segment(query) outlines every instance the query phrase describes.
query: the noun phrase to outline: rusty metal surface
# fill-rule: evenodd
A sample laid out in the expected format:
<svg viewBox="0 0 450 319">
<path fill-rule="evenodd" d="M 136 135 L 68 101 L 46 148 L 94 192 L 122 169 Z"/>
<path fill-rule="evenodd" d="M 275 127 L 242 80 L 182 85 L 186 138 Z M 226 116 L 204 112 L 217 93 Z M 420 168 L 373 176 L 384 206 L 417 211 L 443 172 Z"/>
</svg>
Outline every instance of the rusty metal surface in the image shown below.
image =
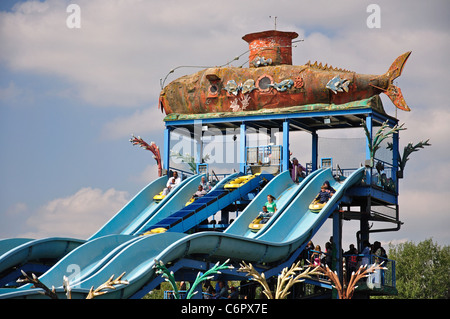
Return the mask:
<svg viewBox="0 0 450 319">
<path fill-rule="evenodd" d="M 298 37 L 298 34 L 294 32 L 287 32 L 273 30 L 269 31 L 265 31 L 256 33 L 246 34 L 242 39 L 248 42 L 250 51 L 249 55 L 250 67 L 258 67 L 257 63 L 254 63 L 257 58 L 263 58 L 266 60 L 272 60 L 267 64 L 269 65 L 292 64 L 292 40 Z"/>
</svg>

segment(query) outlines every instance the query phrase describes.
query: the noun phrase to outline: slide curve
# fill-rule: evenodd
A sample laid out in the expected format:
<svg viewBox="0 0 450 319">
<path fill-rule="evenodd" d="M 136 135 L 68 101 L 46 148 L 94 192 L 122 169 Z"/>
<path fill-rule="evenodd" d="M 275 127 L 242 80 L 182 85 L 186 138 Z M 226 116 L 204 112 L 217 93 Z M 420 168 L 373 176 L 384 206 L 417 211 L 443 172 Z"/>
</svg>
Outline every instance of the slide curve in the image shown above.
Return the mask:
<svg viewBox="0 0 450 319">
<path fill-rule="evenodd" d="M 55 237 L 34 240 L 28 239 L 7 239 L 2 241 L 3 254 L 0 257 L 0 272 L 1 276 L 0 283 L 2 287 L 8 283 L 22 274 L 15 269 L 22 268 L 28 263 L 44 259 L 48 262 L 52 260 L 59 260 L 71 251 L 83 244 L 86 241 L 71 238 Z M 11 249 L 12 244 L 19 244 L 12 248 Z M 13 279 L 13 274 L 15 275 Z"/>
</svg>

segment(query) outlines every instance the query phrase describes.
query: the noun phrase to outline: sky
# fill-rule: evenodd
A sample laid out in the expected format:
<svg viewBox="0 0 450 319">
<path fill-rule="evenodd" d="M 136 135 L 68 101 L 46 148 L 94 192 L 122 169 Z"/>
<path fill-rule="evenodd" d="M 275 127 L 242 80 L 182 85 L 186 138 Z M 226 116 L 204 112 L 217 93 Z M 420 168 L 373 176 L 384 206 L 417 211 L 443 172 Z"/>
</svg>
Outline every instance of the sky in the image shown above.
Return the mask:
<svg viewBox="0 0 450 319">
<path fill-rule="evenodd" d="M 163 147 L 164 114 L 157 108 L 161 79 L 177 66 L 222 65 L 248 50 L 248 44 L 241 39 L 245 34 L 273 29 L 276 17 L 276 30 L 297 32 L 301 41 L 293 49 L 293 64 L 300 65 L 312 60 L 366 74 L 383 74 L 398 55 L 408 51 L 413 52 L 396 84 L 401 89 L 412 112 L 396 111 L 389 99 L 382 97 L 386 112 L 405 124 L 407 130 L 400 133 L 400 147 L 428 139 L 432 145 L 411 155 L 400 183 L 400 219 L 404 223 L 399 231 L 372 234 L 370 239 L 384 243 L 418 242 L 431 238 L 441 245 L 450 245 L 450 210 L 445 200 L 450 197 L 450 148 L 447 140 L 450 133 L 450 114 L 447 101 L 450 41 L 450 4 L 447 0 L 423 1 L 349 1 L 237 1 L 71 0 L 20 1 L 0 0 L 0 238 L 20 237 L 41 238 L 54 236 L 88 238 L 145 186 L 157 177 L 157 169 L 151 153 L 132 145 L 129 141 L 132 133 Z M 343 249 L 356 242 L 355 222 L 344 221 Z M 313 240 L 323 247 L 331 234 L 331 226 L 328 221 Z M 192 68 L 180 68 L 168 76 L 166 84 L 180 76 L 198 71 Z M 303 163 L 310 160 L 299 143 L 294 143 L 294 151 Z M 369 4 L 377 4 L 379 25 L 370 25 L 372 11 Z M 393 227 L 385 224 L 375 223 L 372 229 Z M 233 66 L 245 65 L 245 54 Z M 77 11 L 70 4 L 80 9 L 78 21 L 72 19 Z M 301 138 L 292 135 L 291 141 Z"/>
</svg>

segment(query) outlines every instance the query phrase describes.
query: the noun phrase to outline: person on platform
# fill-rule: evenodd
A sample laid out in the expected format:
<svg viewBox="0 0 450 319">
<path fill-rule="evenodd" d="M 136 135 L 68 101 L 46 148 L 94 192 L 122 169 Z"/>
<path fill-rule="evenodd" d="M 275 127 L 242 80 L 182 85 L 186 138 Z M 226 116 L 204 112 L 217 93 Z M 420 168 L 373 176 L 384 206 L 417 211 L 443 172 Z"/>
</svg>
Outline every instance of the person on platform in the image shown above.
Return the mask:
<svg viewBox="0 0 450 319">
<path fill-rule="evenodd" d="M 228 287 L 223 280 L 219 280 L 216 286 L 216 293 L 214 294 L 214 298 L 217 299 L 224 299 L 228 298 L 229 293 L 228 292 Z"/>
<path fill-rule="evenodd" d="M 311 256 L 311 263 L 315 266 L 320 266 L 321 264 L 322 253 L 321 248 L 319 245 L 316 245 Z"/>
<path fill-rule="evenodd" d="M 363 243 L 363 249 L 361 253 L 363 255 L 361 261 L 361 266 L 369 266 L 371 258 L 370 254 L 371 252 L 371 248 L 372 246 L 368 240 L 365 240 Z"/>
<path fill-rule="evenodd" d="M 291 163 L 289 168 L 290 170 L 292 180 L 296 183 L 298 183 L 300 177 L 304 177 L 306 172 L 306 169 L 299 163 L 298 159 L 294 157 L 292 160 L 292 163 Z"/>
<path fill-rule="evenodd" d="M 181 179 L 182 178 L 178 177 L 178 173 L 175 170 L 172 177 L 168 179 L 166 186 L 163 191 L 163 195 L 168 195 L 170 191 L 171 191 L 177 186 L 181 183 Z"/>
</svg>

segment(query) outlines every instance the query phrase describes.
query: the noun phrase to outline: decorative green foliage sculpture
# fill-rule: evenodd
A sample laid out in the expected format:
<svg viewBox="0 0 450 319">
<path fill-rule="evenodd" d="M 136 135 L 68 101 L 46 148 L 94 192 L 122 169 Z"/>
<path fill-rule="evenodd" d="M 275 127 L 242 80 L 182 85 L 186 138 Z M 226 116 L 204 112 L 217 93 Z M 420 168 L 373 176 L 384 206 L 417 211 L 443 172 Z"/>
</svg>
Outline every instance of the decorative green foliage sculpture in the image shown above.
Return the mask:
<svg viewBox="0 0 450 319">
<path fill-rule="evenodd" d="M 212 275 L 217 274 L 221 274 L 220 270 L 227 269 L 231 269 L 235 268 L 231 265 L 226 265 L 229 261 L 229 259 L 227 259 L 223 264 L 219 265 L 219 261 L 210 269 L 204 273 L 199 272 L 197 275 L 196 279 L 187 294 L 186 299 L 191 299 L 192 296 L 196 294 L 195 288 L 202 282 L 206 280 L 211 280 L 214 276 Z"/>
<path fill-rule="evenodd" d="M 369 149 L 370 153 L 370 159 L 371 163 L 370 167 L 373 167 L 373 162 L 376 152 L 380 147 L 381 142 L 387 138 L 400 131 L 401 130 L 406 130 L 406 128 L 403 128 L 404 124 L 399 125 L 401 126 L 396 125 L 392 128 L 386 132 L 384 132 L 387 127 L 388 129 L 388 121 L 384 122 L 375 135 L 373 139 L 371 138 L 371 134 L 364 119 L 362 119 L 362 125 L 364 129 L 367 139 Z"/>
<path fill-rule="evenodd" d="M 164 279 L 170 283 L 173 289 L 174 293 L 174 299 L 180 299 L 180 295 L 178 290 L 173 272 L 168 270 L 167 268 L 161 260 L 159 261 L 155 259 L 155 265 L 152 267 L 156 269 L 156 274 L 161 275 Z"/>
<path fill-rule="evenodd" d="M 235 268 L 231 265 L 227 265 L 229 258 L 223 263 L 221 264 L 218 262 L 210 269 L 204 273 L 198 272 L 196 279 L 191 287 L 187 293 L 186 299 L 190 299 L 197 293 L 196 288 L 201 282 L 212 279 L 214 274 L 221 274 L 220 270 L 227 269 L 231 269 Z M 168 270 L 162 261 L 155 260 L 155 265 L 152 267 L 157 269 L 155 274 L 161 275 L 164 279 L 170 283 L 174 292 L 174 299 L 181 299 L 176 283 L 175 278 L 173 272 Z"/>
<path fill-rule="evenodd" d="M 182 154 L 179 152 L 174 152 L 172 151 L 170 156 L 176 158 L 189 165 L 190 170 L 195 174 L 197 169 L 194 157 L 187 153 L 188 154 Z M 210 157 L 209 156 L 207 153 L 202 159 L 202 162 L 204 162 L 208 161 Z"/>
</svg>

